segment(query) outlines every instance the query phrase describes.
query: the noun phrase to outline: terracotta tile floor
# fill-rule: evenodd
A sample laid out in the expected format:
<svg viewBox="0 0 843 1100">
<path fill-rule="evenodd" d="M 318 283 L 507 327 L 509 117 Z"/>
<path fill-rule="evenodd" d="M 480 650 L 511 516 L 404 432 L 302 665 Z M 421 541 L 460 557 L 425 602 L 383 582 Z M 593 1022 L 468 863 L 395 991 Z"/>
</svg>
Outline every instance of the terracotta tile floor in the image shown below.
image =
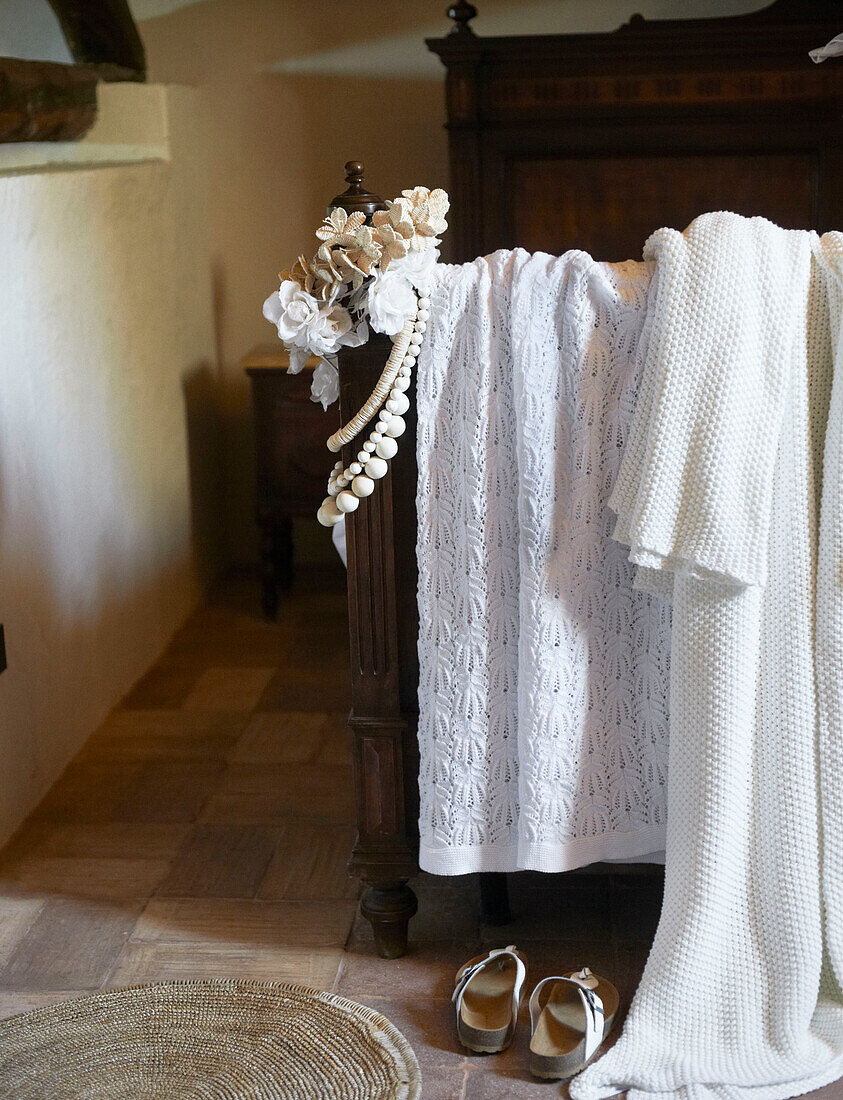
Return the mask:
<svg viewBox="0 0 843 1100">
<path fill-rule="evenodd" d="M 424 1100 L 468 1100 L 567 1095 L 559 1084 L 535 1082 L 526 1071 L 527 1023 L 522 1019 L 515 1044 L 500 1057 L 466 1056 L 454 1041 L 450 1000 L 454 970 L 482 947 L 517 942 L 528 955 L 532 978 L 586 964 L 614 979 L 627 1004 L 643 966 L 658 916 L 661 879 L 620 874 L 509 876 L 516 920 L 503 930 L 479 923 L 475 877 L 440 879 L 422 875 L 414 883 L 420 903 L 408 956 L 391 962 L 376 958 L 367 923 L 356 915 L 357 884 L 344 873 L 353 838 L 353 800 L 345 719 L 348 707 L 347 650 L 343 576 L 323 574 L 303 577 L 272 625 L 261 620 L 253 583 L 234 581 L 184 626 L 165 653 L 94 735 L 0 857 L 0 1017 L 99 988 L 163 979 L 237 976 L 300 982 L 340 993 L 378 1008 L 407 1034 L 423 1067 Z M 837 1084 L 812 1095 L 817 1100 L 842 1100 Z"/>
</svg>

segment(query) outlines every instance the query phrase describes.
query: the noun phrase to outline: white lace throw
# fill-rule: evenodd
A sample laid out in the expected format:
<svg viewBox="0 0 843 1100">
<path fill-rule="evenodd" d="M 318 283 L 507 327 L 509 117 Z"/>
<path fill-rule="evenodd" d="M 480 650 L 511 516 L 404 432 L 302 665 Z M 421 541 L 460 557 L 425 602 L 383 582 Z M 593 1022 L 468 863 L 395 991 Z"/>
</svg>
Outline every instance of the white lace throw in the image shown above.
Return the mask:
<svg viewBox="0 0 843 1100">
<path fill-rule="evenodd" d="M 570 1084 L 574 1100 L 597 1100 L 628 1089 L 628 1100 L 785 1100 L 820 1087 L 843 1076 L 843 616 L 843 369 L 839 354 L 843 235 L 785 231 L 765 221 L 720 213 L 700 217 L 682 234 L 662 229 L 650 239 L 644 255 L 658 263 L 658 288 L 647 356 L 630 437 L 611 503 L 619 514 L 618 535 L 630 544 L 641 583 L 672 591 L 670 778 L 665 901 L 657 936 L 622 1035 L 615 1047 Z"/>
<path fill-rule="evenodd" d="M 669 609 L 660 601 L 635 590 L 626 550 L 610 538 L 614 520 L 606 507 L 633 407 L 640 365 L 637 353 L 653 269 L 647 264 L 601 265 L 580 251 L 557 257 L 504 251 L 463 266 L 438 266 L 418 381 L 418 442 L 421 867 L 437 874 L 532 869 L 557 872 L 599 860 L 640 857 L 665 847 Z"/>
</svg>

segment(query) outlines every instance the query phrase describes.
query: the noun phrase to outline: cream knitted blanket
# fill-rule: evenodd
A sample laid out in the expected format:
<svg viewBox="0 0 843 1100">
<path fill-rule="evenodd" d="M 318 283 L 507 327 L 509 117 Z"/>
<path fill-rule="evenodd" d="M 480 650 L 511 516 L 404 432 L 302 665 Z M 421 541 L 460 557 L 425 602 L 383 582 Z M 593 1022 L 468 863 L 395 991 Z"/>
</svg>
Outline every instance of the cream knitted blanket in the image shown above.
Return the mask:
<svg viewBox="0 0 843 1100">
<path fill-rule="evenodd" d="M 610 504 L 618 514 L 617 536 L 629 544 L 642 586 L 672 594 L 673 613 L 666 892 L 661 922 L 642 982 L 619 1043 L 571 1084 L 574 1100 L 596 1100 L 626 1089 L 631 1100 L 782 1100 L 808 1092 L 843 1076 L 843 513 L 843 364 L 838 363 L 843 235 L 785 231 L 768 222 L 720 213 L 700 217 L 682 234 L 662 229 L 648 241 L 644 257 L 658 261 L 659 283 L 645 368 L 628 445 Z"/>
</svg>

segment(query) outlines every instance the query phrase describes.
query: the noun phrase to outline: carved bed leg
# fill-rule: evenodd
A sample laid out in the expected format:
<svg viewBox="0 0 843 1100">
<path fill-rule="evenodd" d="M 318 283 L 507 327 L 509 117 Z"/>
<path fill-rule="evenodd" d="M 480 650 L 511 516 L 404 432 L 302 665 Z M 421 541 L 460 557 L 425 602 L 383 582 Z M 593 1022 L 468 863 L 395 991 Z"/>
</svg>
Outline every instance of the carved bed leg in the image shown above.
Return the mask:
<svg viewBox="0 0 843 1100">
<path fill-rule="evenodd" d="M 349 864 L 349 871 L 360 875 L 366 886 L 361 903 L 361 913 L 371 923 L 378 953 L 382 958 L 397 958 L 406 952 L 409 921 L 417 910 L 417 898 L 406 882 L 416 871 L 416 863 L 409 849 L 404 826 L 402 743 L 407 724 L 401 719 L 359 718 L 352 714 L 349 722 L 352 733 L 353 757 L 358 804 L 358 836 Z"/>
<path fill-rule="evenodd" d="M 361 913 L 371 923 L 377 951 L 381 957 L 390 959 L 400 957 L 406 952 L 409 922 L 418 908 L 416 896 L 405 881 L 369 885 L 364 893 L 361 904 Z"/>
<path fill-rule="evenodd" d="M 512 918 L 509 901 L 507 876 L 503 873 L 481 873 L 479 876 L 481 921 L 485 924 L 493 926 L 499 926 L 511 923 Z"/>
</svg>

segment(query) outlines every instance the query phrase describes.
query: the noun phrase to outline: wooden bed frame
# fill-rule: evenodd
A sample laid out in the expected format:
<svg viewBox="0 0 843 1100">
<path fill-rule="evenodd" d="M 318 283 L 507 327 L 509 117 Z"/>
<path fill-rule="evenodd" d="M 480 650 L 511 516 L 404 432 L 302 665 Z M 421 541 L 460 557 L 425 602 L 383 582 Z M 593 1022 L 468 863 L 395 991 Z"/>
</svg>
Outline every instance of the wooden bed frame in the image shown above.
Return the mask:
<svg viewBox="0 0 843 1100">
<path fill-rule="evenodd" d="M 638 258 L 647 235 L 662 224 L 682 228 L 696 215 L 712 208 L 763 215 L 791 228 L 843 227 L 843 61 L 814 65 L 806 54 L 843 30 L 843 15 L 836 0 L 780 0 L 755 14 L 719 19 L 648 23 L 638 15 L 612 34 L 482 38 L 472 33 L 473 6 L 461 1 L 448 10 L 454 24 L 450 35 L 426 43 L 446 64 L 451 205 L 445 258 L 456 262 L 515 245 L 558 254 L 577 246 L 602 259 Z M 366 882 L 361 911 L 372 923 L 379 953 L 392 958 L 406 951 L 408 923 L 418 905 L 408 882 L 417 871 L 418 831 L 418 705 L 415 424 L 411 419 L 397 459 L 373 496 L 347 520 L 352 690 L 352 730 L 359 833 L 349 868 Z M 377 336 L 364 347 L 340 356 L 341 412 L 344 422 L 360 407 L 383 367 L 390 344 Z M 504 875 L 480 876 L 485 918 L 500 923 L 508 919 Z"/>
</svg>

